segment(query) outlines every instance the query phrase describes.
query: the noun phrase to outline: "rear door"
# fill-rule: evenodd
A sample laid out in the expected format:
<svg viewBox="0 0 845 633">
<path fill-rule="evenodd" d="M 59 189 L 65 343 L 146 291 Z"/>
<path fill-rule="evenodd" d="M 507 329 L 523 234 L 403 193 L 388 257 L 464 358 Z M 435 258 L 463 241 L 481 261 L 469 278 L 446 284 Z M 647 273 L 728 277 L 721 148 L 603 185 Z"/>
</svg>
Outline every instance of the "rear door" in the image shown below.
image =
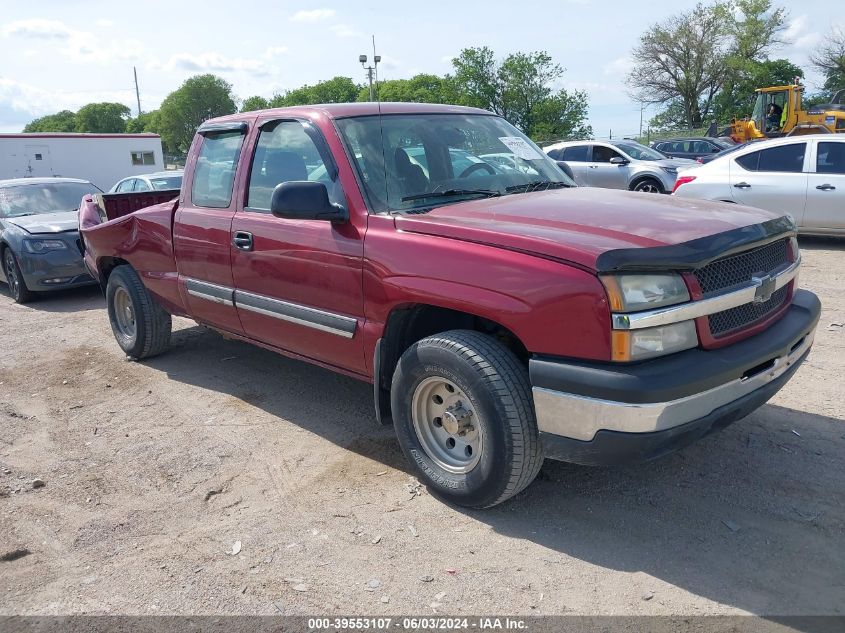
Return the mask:
<svg viewBox="0 0 845 633">
<path fill-rule="evenodd" d="M 730 159 L 730 180 L 732 196 L 735 202 L 775 212 L 791 214 L 800 225 L 806 204 L 808 175 L 805 170 L 808 159 L 807 141 L 796 142 L 762 149 Z"/>
<path fill-rule="evenodd" d="M 588 179 L 590 186 L 617 189 L 628 189 L 628 173 L 629 169 L 627 164 L 611 164 L 610 159 L 619 157 L 628 160 L 620 153 L 611 147 L 603 145 L 593 145 L 591 159 L 588 165 Z"/>
<path fill-rule="evenodd" d="M 841 141 L 813 141 L 815 148 L 811 171 L 808 175 L 807 202 L 802 225 L 805 229 L 838 232 L 845 232 L 845 140 Z"/>
<path fill-rule="evenodd" d="M 235 333 L 243 332 L 233 301 L 234 284 L 232 280 L 230 235 L 235 206 L 233 192 L 233 186 L 239 165 L 239 159 L 248 124 L 238 123 L 201 127 L 191 149 L 188 166 L 185 172 L 191 179 L 182 190 L 173 230 L 177 269 L 181 282 L 180 286 L 192 316 L 199 321 Z"/>
<path fill-rule="evenodd" d="M 577 184 L 584 186 L 588 185 L 587 177 L 590 146 L 586 144 L 565 147 L 557 152 L 559 153 L 553 158 L 566 162 L 571 169 Z"/>
<path fill-rule="evenodd" d="M 362 279 L 363 247 L 366 219 L 351 213 L 350 222 L 335 224 L 326 221 L 284 219 L 273 216 L 269 210 L 273 189 L 282 182 L 309 180 L 323 182 L 327 187 L 330 199 L 349 208 L 340 183 L 335 162 L 321 133 L 308 122 L 289 119 L 262 121 L 243 197 L 232 223 L 231 255 L 237 308 L 246 336 L 291 352 L 359 373 L 365 372 L 362 336 L 364 319 Z"/>
</svg>

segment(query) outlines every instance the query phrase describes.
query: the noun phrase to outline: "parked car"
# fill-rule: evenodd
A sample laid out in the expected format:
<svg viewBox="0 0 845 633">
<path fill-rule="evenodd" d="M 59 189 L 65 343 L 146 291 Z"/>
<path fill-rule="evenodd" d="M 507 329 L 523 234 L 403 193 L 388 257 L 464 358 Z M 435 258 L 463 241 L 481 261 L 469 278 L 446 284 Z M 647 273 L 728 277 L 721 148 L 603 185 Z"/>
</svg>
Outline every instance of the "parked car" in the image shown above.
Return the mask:
<svg viewBox="0 0 845 633">
<path fill-rule="evenodd" d="M 288 108 L 230 115 L 201 125 L 189 151 L 182 198 L 125 214 L 119 194 L 104 194 L 100 205 L 87 198 L 80 211 L 86 263 L 105 291 L 109 321 L 120 349 L 131 358 L 143 359 L 163 352 L 169 344 L 172 314 L 186 316 L 233 337 L 372 383 L 376 418 L 392 425 L 414 472 L 437 495 L 465 506 L 490 507 L 521 491 L 536 477 L 544 457 L 586 464 L 608 464 L 656 458 L 745 416 L 766 401 L 793 375 L 811 347 L 821 305 L 815 295 L 795 287 L 800 256 L 790 218 L 743 207 L 573 186 L 552 160 L 510 123 L 484 110 L 424 104 L 356 103 Z M 533 173 L 491 169 L 467 156 L 509 152 L 531 164 Z M 327 180 L 310 180 L 304 157 L 317 155 L 326 168 Z M 210 171 L 208 163 L 228 165 L 224 173 Z"/>
<path fill-rule="evenodd" d="M 78 231 L 78 210 L 82 196 L 101 191 L 88 181 L 66 178 L 26 178 L 0 181 L 0 257 L 2 261 L 2 280 L 8 284 L 11 295 L 19 304 L 32 300 L 37 292 L 85 285 L 95 283 L 83 264 Z"/>
<path fill-rule="evenodd" d="M 845 235 L 845 137 L 823 134 L 791 137 L 756 142 L 701 167 L 682 172 L 676 184 L 675 195 L 682 198 L 694 198 L 738 203 L 780 213 L 788 213 L 794 217 L 801 233 L 823 235 Z"/>
<path fill-rule="evenodd" d="M 748 143 L 741 143 L 732 145 L 717 153 L 700 157 L 695 162 L 699 164 L 706 164 L 721 157 L 739 150 L 748 145 Z"/>
<path fill-rule="evenodd" d="M 555 161 L 563 161 L 570 167 L 578 184 L 585 186 L 618 189 L 628 189 L 633 191 L 653 193 L 668 193 L 672 191 L 678 169 L 693 165 L 694 161 L 683 159 L 669 159 L 658 152 L 634 141 L 576 141 L 559 143 L 543 149 Z"/>
<path fill-rule="evenodd" d="M 692 138 L 673 138 L 654 141 L 650 144 L 651 147 L 668 157 L 673 158 L 682 158 L 696 160 L 708 156 L 716 154 L 731 147 L 733 145 L 719 139 L 710 137 L 694 137 Z"/>
<path fill-rule="evenodd" d="M 127 177 L 117 182 L 109 191 L 117 193 L 169 190 L 175 190 L 181 188 L 183 176 L 183 170 L 172 170 L 143 175 Z"/>
</svg>

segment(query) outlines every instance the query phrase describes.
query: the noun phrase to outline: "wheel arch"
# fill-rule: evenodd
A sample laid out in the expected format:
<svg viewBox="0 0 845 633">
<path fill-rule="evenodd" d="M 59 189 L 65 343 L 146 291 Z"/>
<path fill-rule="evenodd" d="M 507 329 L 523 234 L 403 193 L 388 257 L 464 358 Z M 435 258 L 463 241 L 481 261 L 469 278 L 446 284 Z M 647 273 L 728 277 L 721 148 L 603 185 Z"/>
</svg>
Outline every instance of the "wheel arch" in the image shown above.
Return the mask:
<svg viewBox="0 0 845 633">
<path fill-rule="evenodd" d="M 666 185 L 658 174 L 646 172 L 648 173 L 639 174 L 632 179 L 629 185 L 629 190 L 632 191 L 641 183 L 647 180 L 651 180 L 657 183 L 664 194 L 667 190 Z"/>
<path fill-rule="evenodd" d="M 472 330 L 491 336 L 515 353 L 518 359 L 527 367 L 530 353 L 516 334 L 502 324 L 483 316 L 469 312 L 426 303 L 413 303 L 396 306 L 389 313 L 381 336 L 376 343 L 373 360 L 374 378 L 374 396 L 377 418 L 383 424 L 391 423 L 390 385 L 400 357 L 414 343 L 434 334 L 456 329 Z"/>
</svg>

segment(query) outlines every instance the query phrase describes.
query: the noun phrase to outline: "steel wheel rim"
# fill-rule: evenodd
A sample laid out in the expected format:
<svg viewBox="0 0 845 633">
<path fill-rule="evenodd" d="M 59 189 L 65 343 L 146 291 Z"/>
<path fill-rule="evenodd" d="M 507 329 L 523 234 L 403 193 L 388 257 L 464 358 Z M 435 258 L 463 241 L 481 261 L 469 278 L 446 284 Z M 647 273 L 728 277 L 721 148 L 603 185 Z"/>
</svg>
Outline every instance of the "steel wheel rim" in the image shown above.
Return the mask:
<svg viewBox="0 0 845 633">
<path fill-rule="evenodd" d="M 483 448 L 483 436 L 477 411 L 467 395 L 452 382 L 442 377 L 435 376 L 424 379 L 415 390 L 411 403 L 413 424 L 418 439 L 425 453 L 439 466 L 450 473 L 461 474 L 469 472 L 478 464 Z"/>
<path fill-rule="evenodd" d="M 658 187 L 653 183 L 648 182 L 644 182 L 639 184 L 635 189 L 636 191 L 648 193 L 659 193 Z"/>
<path fill-rule="evenodd" d="M 14 256 L 11 250 L 6 250 L 6 278 L 11 292 L 14 297 L 17 297 L 19 292 L 19 283 L 15 267 Z"/>
<path fill-rule="evenodd" d="M 113 306 L 116 326 L 121 335 L 129 339 L 134 339 L 136 332 L 136 324 L 134 310 L 131 298 L 126 289 L 119 287 L 115 290 L 113 301 Z"/>
</svg>

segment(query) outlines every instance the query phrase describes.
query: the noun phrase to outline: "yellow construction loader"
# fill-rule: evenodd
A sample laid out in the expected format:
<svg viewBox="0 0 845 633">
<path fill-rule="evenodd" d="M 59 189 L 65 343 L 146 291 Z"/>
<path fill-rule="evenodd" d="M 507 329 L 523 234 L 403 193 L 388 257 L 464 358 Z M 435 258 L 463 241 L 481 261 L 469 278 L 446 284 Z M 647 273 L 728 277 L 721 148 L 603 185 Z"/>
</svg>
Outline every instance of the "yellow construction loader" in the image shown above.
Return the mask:
<svg viewBox="0 0 845 633">
<path fill-rule="evenodd" d="M 845 90 L 839 90 L 834 96 L 830 103 L 816 105 L 804 110 L 801 101 L 804 87 L 799 84 L 756 89 L 756 98 L 751 116 L 732 120 L 729 136 L 738 143 L 759 139 L 807 134 L 826 133 L 845 133 Z"/>
</svg>

